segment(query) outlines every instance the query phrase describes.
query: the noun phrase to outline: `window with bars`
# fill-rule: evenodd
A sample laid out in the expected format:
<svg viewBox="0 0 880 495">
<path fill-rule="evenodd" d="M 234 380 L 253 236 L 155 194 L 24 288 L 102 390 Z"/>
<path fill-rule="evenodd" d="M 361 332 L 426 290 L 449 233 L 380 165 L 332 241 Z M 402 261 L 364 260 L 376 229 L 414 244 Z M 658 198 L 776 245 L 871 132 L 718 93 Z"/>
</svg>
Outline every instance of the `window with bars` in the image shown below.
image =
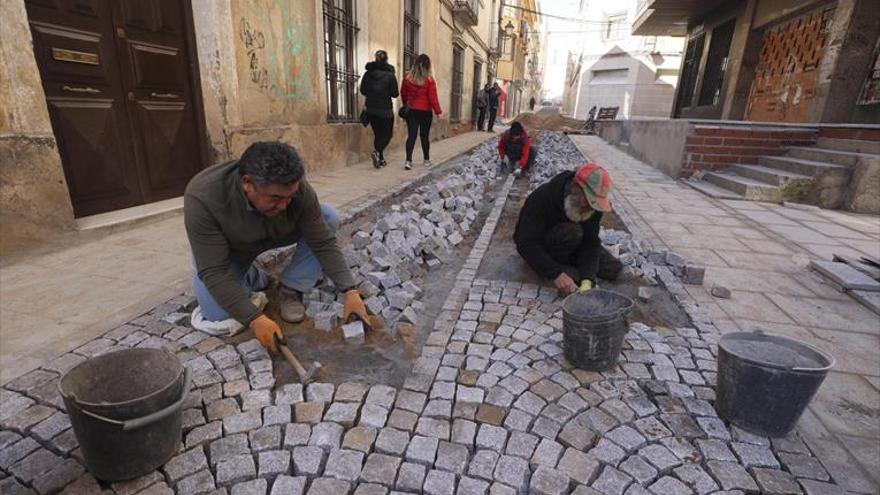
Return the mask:
<svg viewBox="0 0 880 495">
<path fill-rule="evenodd" d="M 324 41 L 325 57 L 325 73 L 329 122 L 347 122 L 356 121 L 357 93 L 357 83 L 358 77 L 355 60 L 357 34 L 358 30 L 355 14 L 355 0 L 323 0 Z"/>
<path fill-rule="evenodd" d="M 419 8 L 420 0 L 404 0 L 405 4 L 404 15 L 404 36 L 403 59 L 403 72 L 409 71 L 419 52 L 419 37 L 420 31 Z"/>
<path fill-rule="evenodd" d="M 699 105 L 719 105 L 721 90 L 729 58 L 729 50 L 735 26 L 735 18 L 713 29 L 711 37 L 701 89 L 698 102 Z"/>
<path fill-rule="evenodd" d="M 453 61 L 452 80 L 451 101 L 450 122 L 458 122 L 461 120 L 462 100 L 464 72 L 464 52 L 462 48 L 453 44 Z"/>
<path fill-rule="evenodd" d="M 685 53 L 684 61 L 679 82 L 679 97 L 677 103 L 677 109 L 686 108 L 693 106 L 693 97 L 695 89 L 699 67 L 702 56 L 705 38 L 705 33 L 698 36 L 688 41 Z"/>
</svg>

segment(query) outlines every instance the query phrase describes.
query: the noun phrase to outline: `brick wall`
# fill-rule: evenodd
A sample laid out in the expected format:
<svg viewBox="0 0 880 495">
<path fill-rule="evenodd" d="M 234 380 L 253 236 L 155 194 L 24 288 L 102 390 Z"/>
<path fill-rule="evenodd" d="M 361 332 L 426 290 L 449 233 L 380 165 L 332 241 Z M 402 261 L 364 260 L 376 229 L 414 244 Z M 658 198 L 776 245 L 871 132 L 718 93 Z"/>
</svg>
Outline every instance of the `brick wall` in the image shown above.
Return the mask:
<svg viewBox="0 0 880 495">
<path fill-rule="evenodd" d="M 801 129 L 786 130 L 778 128 L 769 129 L 765 127 L 741 125 L 727 127 L 695 125 L 686 138 L 684 166 L 681 171 L 681 176 L 689 176 L 700 170 L 714 171 L 733 164 L 757 164 L 757 157 L 763 155 L 780 155 L 784 153 L 784 147 L 791 145 L 808 145 L 816 142 L 816 131 Z"/>
<path fill-rule="evenodd" d="M 820 128 L 819 132 L 819 136 L 825 138 L 862 140 L 873 141 L 880 141 L 880 129 L 873 128 L 871 129 L 845 128 Z"/>
</svg>

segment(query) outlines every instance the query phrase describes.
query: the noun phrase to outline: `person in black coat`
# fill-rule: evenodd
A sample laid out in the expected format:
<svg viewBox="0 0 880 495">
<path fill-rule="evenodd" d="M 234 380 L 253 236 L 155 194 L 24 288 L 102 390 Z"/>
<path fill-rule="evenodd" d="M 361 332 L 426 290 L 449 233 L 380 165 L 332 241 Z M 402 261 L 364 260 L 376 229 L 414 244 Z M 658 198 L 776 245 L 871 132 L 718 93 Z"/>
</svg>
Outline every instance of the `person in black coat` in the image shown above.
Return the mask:
<svg viewBox="0 0 880 495">
<path fill-rule="evenodd" d="M 593 163 L 586 163 L 576 170 L 562 172 L 546 183 L 540 186 L 528 196 L 520 212 L 514 235 L 517 251 L 540 276 L 552 281 L 561 295 L 567 295 L 579 290 L 587 291 L 596 285 L 597 278 L 613 280 L 619 277 L 623 267 L 622 263 L 602 247 L 599 235 L 602 213 L 612 210 L 608 197 L 611 187 L 610 175 L 603 168 Z"/>
<path fill-rule="evenodd" d="M 488 128 L 488 132 L 493 132 L 494 125 L 496 119 L 502 91 L 497 82 L 496 81 L 488 91 L 488 111 L 489 115 Z"/>
<path fill-rule="evenodd" d="M 366 96 L 366 115 L 374 133 L 374 151 L 370 154 L 374 168 L 384 167 L 386 163 L 383 153 L 391 139 L 393 132 L 394 116 L 392 99 L 398 97 L 399 91 L 394 67 L 387 62 L 388 56 L 384 50 L 380 50 L 375 53 L 375 61 L 365 64 L 366 71 L 361 80 L 360 93 Z"/>
</svg>

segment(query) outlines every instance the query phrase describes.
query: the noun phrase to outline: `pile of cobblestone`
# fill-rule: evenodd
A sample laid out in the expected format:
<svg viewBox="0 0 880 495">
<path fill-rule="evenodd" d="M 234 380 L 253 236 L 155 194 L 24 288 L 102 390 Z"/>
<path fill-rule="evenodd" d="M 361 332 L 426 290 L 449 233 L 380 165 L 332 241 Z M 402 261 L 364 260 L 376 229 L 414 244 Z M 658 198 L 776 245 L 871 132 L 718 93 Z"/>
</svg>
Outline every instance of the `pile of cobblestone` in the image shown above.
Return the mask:
<svg viewBox="0 0 880 495">
<path fill-rule="evenodd" d="M 602 228 L 600 232 L 600 238 L 604 246 L 617 256 L 619 260 L 635 274 L 640 276 L 651 285 L 661 284 L 673 293 L 680 293 L 682 284 L 693 285 L 702 285 L 705 273 L 705 268 L 697 264 L 689 263 L 680 255 L 672 251 L 647 249 L 627 232 L 613 229 Z"/>
<path fill-rule="evenodd" d="M 547 182 L 562 171 L 573 170 L 584 163 L 584 158 L 566 135 L 560 132 L 543 131 L 534 142 L 538 150 L 533 168 L 529 173 L 529 189 L 532 190 Z"/>
<path fill-rule="evenodd" d="M 387 212 L 353 233 L 350 245 L 344 249 L 344 254 L 353 271 L 358 286 L 367 306 L 372 313 L 382 316 L 390 329 L 399 321 L 418 325 L 424 305 L 418 300 L 423 292 L 419 284 L 427 273 L 441 268 L 452 250 L 462 243 L 476 221 L 485 196 L 486 186 L 495 179 L 496 169 L 493 154 L 497 141 L 493 140 L 478 147 L 464 162 L 438 182 L 422 186 L 390 207 Z M 313 319 L 316 329 L 330 331 L 336 327 L 342 306 L 329 281 L 323 287 L 309 295 L 307 315 Z M 346 338 L 359 339 L 362 333 L 354 332 Z"/>
</svg>

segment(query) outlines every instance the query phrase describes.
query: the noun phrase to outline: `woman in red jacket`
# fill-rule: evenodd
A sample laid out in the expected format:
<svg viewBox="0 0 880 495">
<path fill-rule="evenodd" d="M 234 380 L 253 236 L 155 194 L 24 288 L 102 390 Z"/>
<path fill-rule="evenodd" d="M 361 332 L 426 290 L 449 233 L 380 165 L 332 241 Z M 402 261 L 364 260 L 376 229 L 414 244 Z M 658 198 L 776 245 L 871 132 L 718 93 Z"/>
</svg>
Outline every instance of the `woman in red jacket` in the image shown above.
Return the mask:
<svg viewBox="0 0 880 495">
<path fill-rule="evenodd" d="M 410 170 L 412 166 L 412 156 L 417 132 L 420 138 L 425 166 L 431 166 L 429 153 L 430 149 L 429 133 L 433 117 L 432 111 L 439 117 L 442 113 L 437 96 L 436 83 L 431 74 L 431 61 L 427 55 L 421 54 L 416 59 L 411 69 L 406 73 L 401 86 L 400 95 L 403 105 L 410 109 L 406 118 L 408 134 L 406 142 L 406 154 L 405 169 Z"/>
</svg>

